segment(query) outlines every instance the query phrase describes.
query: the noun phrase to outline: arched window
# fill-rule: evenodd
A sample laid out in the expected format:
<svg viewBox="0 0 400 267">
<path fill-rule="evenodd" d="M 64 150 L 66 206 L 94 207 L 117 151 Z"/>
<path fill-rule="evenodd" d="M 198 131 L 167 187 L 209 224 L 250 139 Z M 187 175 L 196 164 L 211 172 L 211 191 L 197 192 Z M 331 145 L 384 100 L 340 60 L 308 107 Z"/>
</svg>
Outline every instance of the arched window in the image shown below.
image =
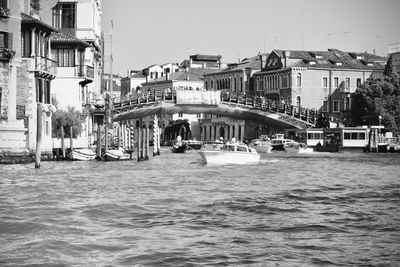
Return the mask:
<svg viewBox="0 0 400 267">
<path fill-rule="evenodd" d="M 234 79 L 232 90 L 234 93 L 236 91 L 237 83 L 237 79 L 235 76 Z"/>
<path fill-rule="evenodd" d="M 301 73 L 297 73 L 296 78 L 296 84 L 299 88 L 300 87 L 302 86 L 302 77 Z"/>
<path fill-rule="evenodd" d="M 302 97 L 298 96 L 296 98 L 296 106 L 300 108 L 301 106 L 301 98 Z"/>
<path fill-rule="evenodd" d="M 240 91 L 243 91 L 243 77 L 240 77 Z"/>
<path fill-rule="evenodd" d="M 349 97 L 345 97 L 344 102 L 344 108 L 345 110 L 349 110 L 350 108 L 350 98 Z"/>
<path fill-rule="evenodd" d="M 213 87 L 213 80 L 211 80 L 211 89 L 215 89 Z"/>
</svg>

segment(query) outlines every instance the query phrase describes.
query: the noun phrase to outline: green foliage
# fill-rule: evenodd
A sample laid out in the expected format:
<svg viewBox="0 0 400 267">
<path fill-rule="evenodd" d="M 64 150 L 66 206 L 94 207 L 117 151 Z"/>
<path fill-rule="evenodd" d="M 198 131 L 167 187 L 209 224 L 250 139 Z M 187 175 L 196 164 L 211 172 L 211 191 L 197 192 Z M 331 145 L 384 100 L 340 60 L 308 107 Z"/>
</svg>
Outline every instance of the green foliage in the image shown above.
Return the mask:
<svg viewBox="0 0 400 267">
<path fill-rule="evenodd" d="M 385 67 L 384 76 L 382 79 L 369 79 L 359 88 L 352 95 L 352 106 L 350 119 L 354 125 L 379 125 L 380 121 L 379 117 L 381 117 L 381 125 L 385 126 L 387 129 L 396 133 L 400 133 L 400 104 L 399 83 L 398 79 L 392 71 L 391 67 Z M 391 64 L 389 59 L 387 65 Z"/>
<path fill-rule="evenodd" d="M 64 127 L 64 133 L 66 134 L 63 136 L 67 138 L 71 136 L 70 130 L 70 126 L 72 126 L 73 138 L 75 138 L 81 133 L 82 129 L 82 125 L 85 121 L 85 114 L 78 111 L 73 107 L 68 107 L 67 110 L 58 109 L 52 116 L 52 128 L 53 126 L 52 133 L 53 137 L 60 138 L 61 136 L 61 127 Z"/>
</svg>

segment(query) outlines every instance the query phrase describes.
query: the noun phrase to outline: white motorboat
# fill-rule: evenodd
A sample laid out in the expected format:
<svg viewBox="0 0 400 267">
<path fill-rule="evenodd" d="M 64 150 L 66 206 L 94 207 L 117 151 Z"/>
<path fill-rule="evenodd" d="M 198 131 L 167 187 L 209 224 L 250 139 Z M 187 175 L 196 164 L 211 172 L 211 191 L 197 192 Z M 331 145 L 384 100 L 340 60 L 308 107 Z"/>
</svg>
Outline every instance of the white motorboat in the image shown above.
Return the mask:
<svg viewBox="0 0 400 267">
<path fill-rule="evenodd" d="M 285 139 L 283 134 L 276 134 L 276 138 L 272 139 L 271 140 L 272 149 L 275 150 L 285 150 L 284 147 L 286 143 L 295 142 L 291 139 Z"/>
<path fill-rule="evenodd" d="M 259 162 L 260 158 L 260 154 L 258 154 L 256 150 L 244 144 L 236 142 L 228 142 L 221 149 L 211 150 L 200 150 L 199 153 L 201 156 L 204 163 L 213 164 L 238 164 L 255 163 Z"/>
<path fill-rule="evenodd" d="M 70 152 L 69 156 L 71 160 L 78 160 L 83 161 L 94 160 L 96 157 L 96 153 L 89 149 L 85 148 L 82 148 L 78 149 L 74 149 Z"/>
<path fill-rule="evenodd" d="M 258 153 L 269 153 L 271 152 L 273 147 L 272 146 L 270 140 L 266 138 L 261 138 L 263 139 L 255 139 L 251 141 L 250 146 L 251 147 L 255 149 Z"/>
<path fill-rule="evenodd" d="M 117 148 L 119 149 L 114 149 L 108 150 L 104 153 L 103 158 L 106 161 L 126 160 L 128 160 L 130 159 L 130 154 L 125 152 L 122 148 Z"/>
<path fill-rule="evenodd" d="M 289 153 L 311 153 L 314 151 L 312 147 L 308 147 L 307 144 L 303 143 L 295 142 L 289 142 L 284 145 L 284 147 L 285 151 Z"/>
</svg>

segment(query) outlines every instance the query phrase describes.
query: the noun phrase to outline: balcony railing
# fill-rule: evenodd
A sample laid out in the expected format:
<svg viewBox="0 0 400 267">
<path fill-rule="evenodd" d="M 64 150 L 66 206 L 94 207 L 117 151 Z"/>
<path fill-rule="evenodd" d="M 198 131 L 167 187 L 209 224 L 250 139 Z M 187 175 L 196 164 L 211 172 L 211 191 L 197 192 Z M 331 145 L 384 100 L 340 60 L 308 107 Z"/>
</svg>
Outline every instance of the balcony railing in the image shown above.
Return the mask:
<svg viewBox="0 0 400 267">
<path fill-rule="evenodd" d="M 87 78 L 92 79 L 94 78 L 94 68 L 90 66 L 86 65 L 77 65 L 75 71 L 76 69 L 76 71 L 75 75 L 79 77 Z"/>
<path fill-rule="evenodd" d="M 57 62 L 49 58 L 44 57 L 40 56 L 35 56 L 35 71 L 40 72 L 48 73 L 48 74 L 56 76 L 56 70 Z"/>
</svg>

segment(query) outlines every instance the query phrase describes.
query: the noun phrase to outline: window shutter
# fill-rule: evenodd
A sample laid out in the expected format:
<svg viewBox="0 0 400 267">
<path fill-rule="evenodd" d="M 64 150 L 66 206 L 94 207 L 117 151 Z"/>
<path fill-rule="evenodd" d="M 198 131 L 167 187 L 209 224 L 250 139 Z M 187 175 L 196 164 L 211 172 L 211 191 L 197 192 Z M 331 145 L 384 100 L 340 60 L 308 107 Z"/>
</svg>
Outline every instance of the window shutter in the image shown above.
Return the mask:
<svg viewBox="0 0 400 267">
<path fill-rule="evenodd" d="M 13 47 L 13 33 L 11 32 L 9 32 L 7 38 L 7 48 L 12 49 Z"/>
</svg>

